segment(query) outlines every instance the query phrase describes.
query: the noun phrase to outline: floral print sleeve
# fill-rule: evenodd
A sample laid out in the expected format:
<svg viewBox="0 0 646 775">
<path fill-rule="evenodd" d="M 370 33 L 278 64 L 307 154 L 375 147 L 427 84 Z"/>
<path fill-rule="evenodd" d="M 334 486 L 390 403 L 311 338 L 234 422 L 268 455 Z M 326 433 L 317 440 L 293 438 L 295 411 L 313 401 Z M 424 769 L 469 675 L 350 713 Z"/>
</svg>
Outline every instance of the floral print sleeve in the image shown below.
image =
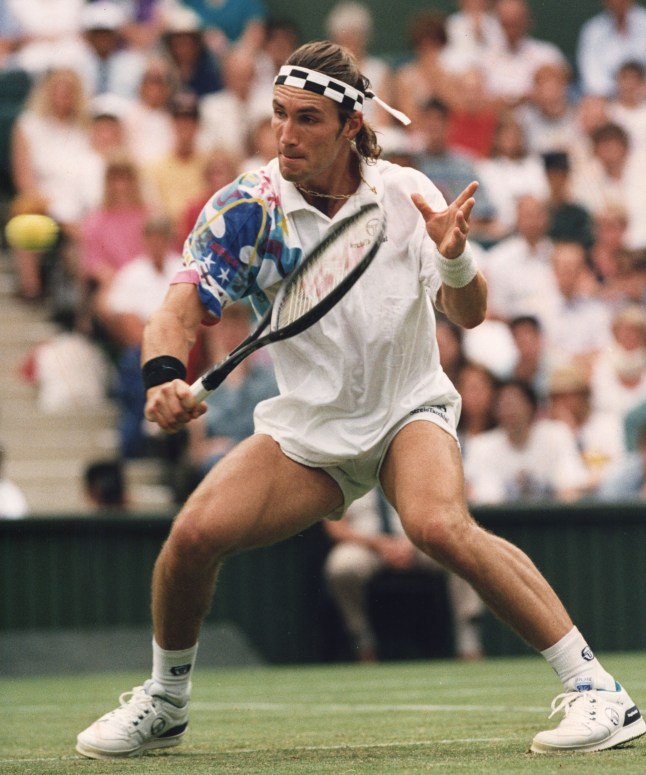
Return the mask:
<svg viewBox="0 0 646 775">
<path fill-rule="evenodd" d="M 296 266 L 302 255 L 301 249 L 295 245 L 291 246 L 287 223 L 276 191 L 264 169 L 257 172 L 244 174 L 214 195 L 205 206 L 185 244 L 183 254 L 184 268 L 173 282 L 191 282 L 197 285 L 200 298 L 215 322 L 221 317 L 222 309 L 230 302 L 248 297 L 258 315 L 268 307 L 272 288 Z"/>
</svg>

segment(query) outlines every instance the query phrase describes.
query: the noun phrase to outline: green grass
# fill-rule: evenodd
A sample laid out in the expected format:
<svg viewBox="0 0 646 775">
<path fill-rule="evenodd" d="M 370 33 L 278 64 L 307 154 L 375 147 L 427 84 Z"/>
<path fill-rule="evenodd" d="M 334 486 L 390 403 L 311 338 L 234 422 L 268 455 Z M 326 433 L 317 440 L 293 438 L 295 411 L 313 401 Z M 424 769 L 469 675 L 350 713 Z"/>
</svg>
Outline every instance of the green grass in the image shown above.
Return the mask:
<svg viewBox="0 0 646 775">
<path fill-rule="evenodd" d="M 461 774 L 570 773 L 631 775 L 646 772 L 646 742 L 639 741 L 623 749 L 588 755 L 532 755 L 527 752 L 534 733 L 555 723 L 547 720 L 551 698 L 559 691 L 558 681 L 540 658 L 492 659 L 477 663 L 446 661 L 383 664 L 372 666 L 347 665 L 199 670 L 195 674 L 191 724 L 182 746 L 128 760 L 96 761 L 81 758 L 74 751 L 75 734 L 116 703 L 118 695 L 143 679 L 141 675 L 110 674 L 1 680 L 0 772 L 4 775 L 134 774 L 185 775 L 240 773 L 247 775 L 343 775 L 347 773 L 371 775 Z M 625 682 L 634 700 L 646 708 L 646 658 L 638 654 L 604 656 L 604 665 Z"/>
</svg>

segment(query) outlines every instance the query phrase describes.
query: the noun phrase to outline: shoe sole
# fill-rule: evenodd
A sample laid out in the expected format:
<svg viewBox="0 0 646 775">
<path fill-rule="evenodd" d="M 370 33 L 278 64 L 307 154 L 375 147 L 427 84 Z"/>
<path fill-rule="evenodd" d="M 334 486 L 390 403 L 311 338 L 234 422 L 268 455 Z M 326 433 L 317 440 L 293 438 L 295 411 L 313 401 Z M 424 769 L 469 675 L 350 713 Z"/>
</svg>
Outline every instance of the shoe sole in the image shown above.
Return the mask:
<svg viewBox="0 0 646 775">
<path fill-rule="evenodd" d="M 176 746 L 181 742 L 183 734 L 175 737 L 163 738 L 158 738 L 145 743 L 134 749 L 123 751 L 108 751 L 95 748 L 78 742 L 76 746 L 76 751 L 85 757 L 93 759 L 103 759 L 128 758 L 142 755 L 151 750 Z"/>
<path fill-rule="evenodd" d="M 566 753 L 570 752 L 579 753 L 590 753 L 615 748 L 626 744 L 646 734 L 646 723 L 642 717 L 640 719 L 616 732 L 616 733 L 605 740 L 594 744 L 579 746 L 556 746 L 534 741 L 530 748 L 530 752 L 539 754 L 548 753 Z"/>
</svg>

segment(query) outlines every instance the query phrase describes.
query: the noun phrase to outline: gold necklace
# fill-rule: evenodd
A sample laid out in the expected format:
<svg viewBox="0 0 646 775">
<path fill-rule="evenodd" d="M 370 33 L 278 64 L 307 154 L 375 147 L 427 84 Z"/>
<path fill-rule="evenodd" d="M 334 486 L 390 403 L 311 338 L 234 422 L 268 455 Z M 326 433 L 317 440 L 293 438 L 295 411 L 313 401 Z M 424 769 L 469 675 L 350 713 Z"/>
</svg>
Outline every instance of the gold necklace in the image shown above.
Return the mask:
<svg viewBox="0 0 646 775">
<path fill-rule="evenodd" d="M 347 194 L 342 194 L 338 195 L 334 194 L 329 194 L 312 191 L 304 188 L 296 184 L 296 187 L 301 193 L 309 195 L 314 197 L 335 200 L 347 200 L 354 195 L 357 191 Z"/>
<path fill-rule="evenodd" d="M 328 194 L 309 190 L 295 183 L 297 189 L 301 192 L 301 193 L 320 198 L 343 201 L 346 201 L 357 193 L 358 189 L 351 193 L 347 194 Z M 361 182 L 365 183 L 371 192 L 376 195 L 377 191 L 376 188 L 367 183 L 363 175 L 360 176 Z"/>
</svg>

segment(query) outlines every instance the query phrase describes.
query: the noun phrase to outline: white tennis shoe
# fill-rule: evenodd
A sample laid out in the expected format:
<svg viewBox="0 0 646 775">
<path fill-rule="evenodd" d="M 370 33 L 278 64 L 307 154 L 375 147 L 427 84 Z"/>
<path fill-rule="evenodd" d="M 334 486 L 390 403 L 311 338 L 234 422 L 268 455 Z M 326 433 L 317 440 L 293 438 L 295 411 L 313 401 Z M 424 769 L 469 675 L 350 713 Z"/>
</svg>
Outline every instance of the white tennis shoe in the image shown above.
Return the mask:
<svg viewBox="0 0 646 775">
<path fill-rule="evenodd" d="M 616 692 L 598 690 L 576 691 L 560 694 L 553 700 L 550 718 L 563 709 L 565 716 L 555 729 L 542 732 L 536 735 L 531 746 L 531 751 L 537 753 L 562 752 L 593 752 L 617 747 L 646 734 L 646 724 L 635 704 L 624 689 L 617 684 L 618 688 Z"/>
<path fill-rule="evenodd" d="M 142 754 L 151 749 L 168 747 L 178 745 L 188 725 L 188 703 L 182 707 L 178 707 L 162 698 L 148 693 L 151 682 L 147 681 L 145 685 L 136 687 L 130 692 L 123 693 L 119 699 L 119 707 L 101 717 L 92 725 L 78 735 L 76 750 L 81 754 L 89 758 L 102 759 L 117 757 L 129 757 Z"/>
</svg>

